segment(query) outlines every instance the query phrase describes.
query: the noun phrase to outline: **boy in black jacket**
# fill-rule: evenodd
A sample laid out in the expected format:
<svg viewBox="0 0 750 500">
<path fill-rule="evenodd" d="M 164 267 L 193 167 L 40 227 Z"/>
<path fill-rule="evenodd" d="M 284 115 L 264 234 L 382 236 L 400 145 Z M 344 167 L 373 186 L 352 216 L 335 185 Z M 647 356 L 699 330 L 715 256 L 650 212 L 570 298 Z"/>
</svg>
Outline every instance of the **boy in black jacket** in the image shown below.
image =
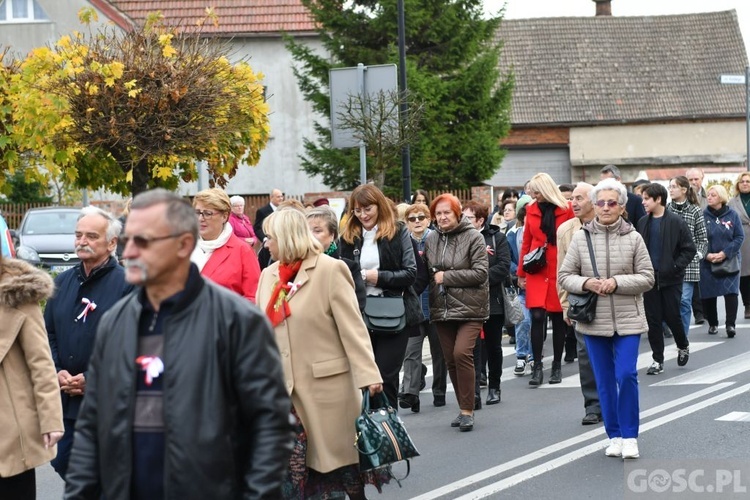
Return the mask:
<svg viewBox="0 0 750 500">
<path fill-rule="evenodd" d="M 689 360 L 689 344 L 680 315 L 680 305 L 685 269 L 692 260 L 696 251 L 689 229 L 682 218 L 666 210 L 667 194 L 666 187 L 652 182 L 642 190 L 643 205 L 647 214 L 638 221 L 637 229 L 642 236 L 647 246 L 655 272 L 655 284 L 651 291 L 644 293 L 645 310 L 649 328 L 648 335 L 654 361 L 647 371 L 648 376 L 663 373 L 664 349 L 663 322 L 671 329 L 678 349 L 678 366 L 684 366 Z"/>
</svg>

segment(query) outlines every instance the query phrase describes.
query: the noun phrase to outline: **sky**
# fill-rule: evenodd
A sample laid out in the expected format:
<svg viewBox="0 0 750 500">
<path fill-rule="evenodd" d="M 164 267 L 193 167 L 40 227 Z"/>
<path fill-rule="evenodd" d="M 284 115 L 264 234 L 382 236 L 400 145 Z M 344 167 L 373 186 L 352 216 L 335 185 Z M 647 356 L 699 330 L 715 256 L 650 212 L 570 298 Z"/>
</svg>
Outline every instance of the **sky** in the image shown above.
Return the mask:
<svg viewBox="0 0 750 500">
<path fill-rule="evenodd" d="M 746 0 L 612 0 L 612 16 L 633 16 L 679 14 L 733 10 L 736 10 L 740 27 L 745 44 L 747 53 L 750 43 L 750 1 Z M 543 17 L 594 16 L 596 8 L 595 2 L 591 0 L 484 0 L 486 13 L 496 13 L 506 3 L 505 19 L 517 19 Z"/>
</svg>

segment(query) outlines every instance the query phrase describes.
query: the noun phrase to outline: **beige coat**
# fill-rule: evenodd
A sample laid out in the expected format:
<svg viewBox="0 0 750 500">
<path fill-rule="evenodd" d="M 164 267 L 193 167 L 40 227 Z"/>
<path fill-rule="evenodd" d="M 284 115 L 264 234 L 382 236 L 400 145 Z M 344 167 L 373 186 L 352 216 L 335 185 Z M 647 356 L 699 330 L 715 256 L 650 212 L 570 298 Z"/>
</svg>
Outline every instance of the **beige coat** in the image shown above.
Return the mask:
<svg viewBox="0 0 750 500">
<path fill-rule="evenodd" d="M 585 232 L 591 233 L 595 258 L 600 277 L 605 278 L 614 278 L 617 284 L 615 292 L 607 296 L 598 296 L 595 318 L 593 322 L 587 324 L 577 323 L 575 328 L 583 334 L 601 336 L 613 336 L 615 331 L 620 335 L 641 334 L 648 330 L 643 301 L 643 293 L 651 289 L 654 283 L 654 272 L 646 246 L 641 236 L 630 223 L 621 218 L 616 222 L 608 226 L 601 225 L 595 220 L 584 225 L 584 230 L 575 232 L 572 237 L 567 253 L 558 273 L 559 286 L 571 293 L 584 293 L 583 286 L 588 279 L 595 277 L 589 254 Z"/>
<path fill-rule="evenodd" d="M 345 263 L 324 255 L 310 255 L 303 261 L 294 282 L 298 287 L 289 299 L 291 315 L 275 328 L 275 335 L 281 356 L 286 386 L 296 411 L 308 435 L 307 466 L 323 473 L 348 465 L 358 463 L 358 454 L 354 447 L 355 437 L 354 423 L 361 410 L 361 388 L 382 382 L 374 357 L 369 335 L 359 310 L 351 274 Z M 257 294 L 258 304 L 265 311 L 278 276 L 278 261 L 262 272 Z"/>
<path fill-rule="evenodd" d="M 559 272 L 571 242 L 573 235 L 577 231 L 581 229 L 582 223 L 579 218 L 575 217 L 574 218 L 564 222 L 559 227 L 557 231 L 557 270 Z M 567 298 L 568 292 L 561 287 L 558 281 L 557 288 L 558 294 L 563 312 L 563 317 L 567 319 L 567 312 L 569 307 L 569 303 Z"/>
<path fill-rule="evenodd" d="M 39 302 L 51 296 L 54 287 L 52 279 L 45 273 L 21 261 L 3 259 L 0 283 L 0 477 L 13 476 L 48 462 L 56 456 L 56 446 L 46 450 L 43 443 L 43 434 L 63 430 L 61 398 L 55 369 L 52 359 Z"/>
</svg>

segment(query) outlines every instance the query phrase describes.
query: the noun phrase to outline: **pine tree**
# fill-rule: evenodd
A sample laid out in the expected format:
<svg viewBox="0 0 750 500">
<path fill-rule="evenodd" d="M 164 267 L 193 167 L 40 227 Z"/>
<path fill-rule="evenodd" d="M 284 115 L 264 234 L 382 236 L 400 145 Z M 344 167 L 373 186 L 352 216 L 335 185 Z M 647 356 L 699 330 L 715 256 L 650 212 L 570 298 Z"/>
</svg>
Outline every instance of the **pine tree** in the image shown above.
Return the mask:
<svg viewBox="0 0 750 500">
<path fill-rule="evenodd" d="M 407 63 L 407 80 L 410 94 L 424 105 L 419 138 L 411 147 L 412 184 L 414 188 L 433 189 L 466 188 L 488 179 L 499 167 L 504 154 L 498 143 L 510 130 L 510 106 L 513 83 L 512 75 L 501 75 L 499 69 L 500 45 L 495 36 L 502 17 L 483 19 L 482 0 L 405 0 Z M 288 38 L 286 45 L 299 65 L 295 71 L 301 91 L 317 112 L 328 118 L 330 111 L 328 81 L 330 68 L 394 63 L 398 61 L 397 34 L 397 0 L 376 1 L 370 0 L 302 0 L 318 24 L 320 37 L 327 54 L 322 55 L 301 42 Z M 328 120 L 315 122 L 316 138 L 306 138 L 302 167 L 307 173 L 322 175 L 325 183 L 333 188 L 350 189 L 359 183 L 359 162 L 357 149 L 338 150 L 330 148 L 330 132 Z M 400 193 L 401 165 L 395 161 L 386 171 L 384 189 L 391 194 Z"/>
</svg>

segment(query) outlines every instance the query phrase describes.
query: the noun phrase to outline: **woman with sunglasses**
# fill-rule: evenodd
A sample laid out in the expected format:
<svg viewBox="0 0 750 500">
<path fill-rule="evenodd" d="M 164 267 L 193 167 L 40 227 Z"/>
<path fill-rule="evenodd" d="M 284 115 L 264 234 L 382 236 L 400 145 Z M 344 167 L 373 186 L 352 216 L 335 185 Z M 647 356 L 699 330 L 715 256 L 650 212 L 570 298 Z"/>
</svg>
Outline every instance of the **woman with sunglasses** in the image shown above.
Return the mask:
<svg viewBox="0 0 750 500">
<path fill-rule="evenodd" d="M 707 251 L 707 232 L 704 217 L 695 192 L 691 187 L 686 176 L 678 176 L 670 179 L 668 188 L 671 199 L 666 209 L 681 216 L 686 223 L 697 251 L 696 255 L 686 269 L 683 282 L 680 311 L 686 337 L 688 336 L 692 311 L 692 303 L 694 291 L 700 281 L 700 263 Z"/>
<path fill-rule="evenodd" d="M 420 408 L 419 393 L 424 386 L 424 380 L 426 373 L 426 367 L 422 362 L 423 343 L 426 336 L 428 338 L 432 362 L 433 376 L 432 385 L 433 405 L 437 407 L 445 406 L 446 402 L 445 397 L 447 384 L 446 369 L 442 351 L 435 326 L 430 322 L 429 301 L 429 295 L 426 288 L 420 295 L 423 316 L 423 320 L 413 328 L 417 331 L 409 337 L 403 365 L 404 374 L 399 395 L 399 403 L 402 408 L 410 408 L 414 412 L 418 412 Z M 418 264 L 423 260 L 426 238 L 433 230 L 429 227 L 431 222 L 428 204 L 415 203 L 406 209 L 405 216 L 411 237 L 416 244 Z"/>
<path fill-rule="evenodd" d="M 394 206 L 375 185 L 366 184 L 356 187 L 350 197 L 351 214 L 341 234 L 341 256 L 359 262 L 368 296 L 403 297 L 407 312 L 420 309 L 419 300 L 412 290 L 417 274 L 417 266 L 411 238 L 406 227 L 397 221 Z M 396 408 L 398 404 L 399 373 L 404 359 L 408 338 L 406 330 L 396 333 L 371 330 L 370 335 L 375 358 L 383 380 L 384 391 L 391 405 Z"/>
<path fill-rule="evenodd" d="M 531 316 L 531 328 L 530 332 L 534 365 L 529 385 L 536 388 L 543 383 L 542 349 L 546 335 L 547 317 L 551 317 L 553 329 L 553 361 L 549 384 L 557 384 L 561 382 L 561 365 L 567 329 L 562 313 L 562 308 L 557 292 L 557 251 L 556 238 L 557 230 L 562 223 L 574 217 L 570 204 L 563 196 L 553 179 L 547 173 L 538 173 L 527 184 L 527 192 L 535 201 L 527 206 L 526 221 L 517 273 L 519 287 L 526 290 L 526 304 Z M 542 269 L 533 274 L 526 273 L 522 267 L 526 254 L 546 245 L 546 262 Z"/>
<path fill-rule="evenodd" d="M 610 440 L 605 456 L 633 459 L 640 457 L 637 442 L 639 427 L 639 398 L 637 364 L 641 334 L 648 330 L 642 293 L 650 290 L 655 283 L 653 266 L 645 242 L 632 224 L 623 218 L 627 202 L 627 191 L 621 183 L 611 178 L 600 181 L 591 191 L 590 197 L 595 206 L 595 219 L 585 224 L 581 230 L 575 232 L 558 274 L 559 286 L 570 293 L 580 294 L 591 292 L 597 295 L 595 317 L 591 323 L 576 322 L 576 330 L 582 334 L 594 373 L 606 432 Z M 589 236 L 598 274 L 594 270 L 588 244 Z"/>
<path fill-rule="evenodd" d="M 203 276 L 218 284 L 235 292 L 254 302 L 260 271 L 257 256 L 250 246 L 234 234 L 233 227 L 228 221 L 232 209 L 230 200 L 225 191 L 217 188 L 202 190 L 194 197 L 193 204 L 199 224 L 199 238 L 191 259 L 197 266 Z"/>
<path fill-rule="evenodd" d="M 745 238 L 741 247 L 741 266 L 739 287 L 742 300 L 744 307 L 744 319 L 750 319 L 750 172 L 743 172 L 737 178 L 734 184 L 734 191 L 736 194 L 728 201 L 728 206 L 734 210 L 740 217 Z"/>
</svg>

